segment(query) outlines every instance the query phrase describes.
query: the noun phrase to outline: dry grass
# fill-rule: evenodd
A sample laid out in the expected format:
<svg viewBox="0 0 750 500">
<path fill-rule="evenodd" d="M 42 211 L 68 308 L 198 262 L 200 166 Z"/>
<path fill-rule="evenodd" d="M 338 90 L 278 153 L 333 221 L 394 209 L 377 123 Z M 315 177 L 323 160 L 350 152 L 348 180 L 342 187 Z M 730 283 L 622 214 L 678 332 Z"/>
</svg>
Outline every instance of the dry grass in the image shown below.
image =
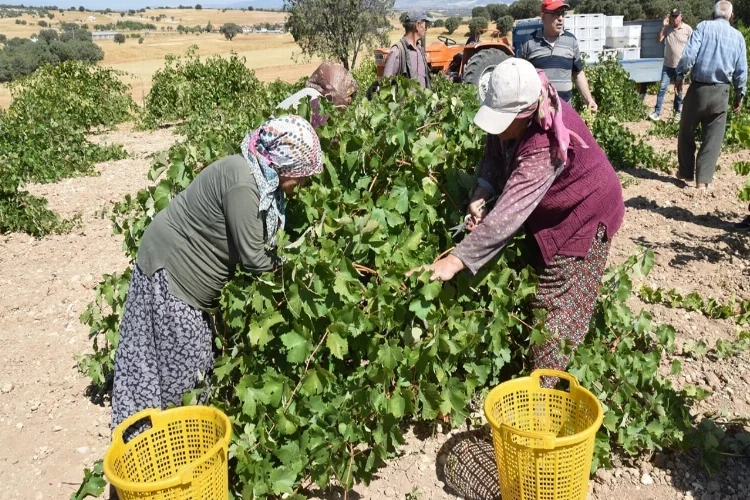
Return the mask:
<svg viewBox="0 0 750 500">
<path fill-rule="evenodd" d="M 158 31 L 144 37 L 144 44 L 139 44 L 136 38 L 129 38 L 121 45 L 111 41 L 96 41 L 106 53 L 101 65 L 110 67 L 129 73 L 123 80 L 131 85 L 133 98 L 140 104 L 151 88 L 151 80 L 155 72 L 162 67 L 167 54 L 183 55 L 191 45 L 197 45 L 200 56 L 227 55 L 233 51 L 246 58 L 246 64 L 263 82 L 278 79 L 291 82 L 311 73 L 320 61 L 317 57 L 309 61 L 293 57 L 301 51 L 290 35 L 253 34 L 239 35 L 230 42 L 218 33 L 185 34 L 181 35 L 174 32 Z M 152 22 L 149 18 L 163 13 L 167 18 L 155 24 L 160 28 L 164 26 L 207 24 L 209 20 L 215 27 L 230 21 L 241 25 L 283 21 L 285 14 L 280 12 L 248 12 L 205 9 L 197 11 L 190 9 L 154 9 L 135 16 L 105 15 L 90 12 L 66 11 L 64 16 L 56 12 L 52 23 L 75 22 L 93 24 L 115 23 L 119 20 L 132 20 L 144 22 Z M 40 19 L 25 15 L 22 19 L 27 20 L 27 26 L 16 25 L 14 19 L 0 19 L 0 32 L 11 36 L 29 36 L 38 32 L 40 28 L 35 24 Z M 10 91 L 0 84 L 0 107 L 7 108 L 11 100 Z M 459 44 L 465 40 L 466 26 L 461 26 L 452 36 Z M 428 39 L 432 41 L 445 32 L 442 28 L 431 28 L 428 33 Z M 402 35 L 402 30 L 399 26 L 390 33 L 391 42 L 396 42 Z M 360 56 L 360 62 L 371 56 L 369 52 Z M 95 21 L 88 21 L 89 16 L 97 17 Z"/>
</svg>

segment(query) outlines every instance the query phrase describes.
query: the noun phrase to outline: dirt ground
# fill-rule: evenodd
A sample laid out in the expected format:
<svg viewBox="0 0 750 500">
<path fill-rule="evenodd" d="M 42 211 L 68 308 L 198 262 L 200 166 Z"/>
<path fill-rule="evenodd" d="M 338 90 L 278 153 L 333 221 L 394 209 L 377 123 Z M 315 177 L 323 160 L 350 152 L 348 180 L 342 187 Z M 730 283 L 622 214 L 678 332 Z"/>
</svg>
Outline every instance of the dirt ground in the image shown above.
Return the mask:
<svg viewBox="0 0 750 500">
<path fill-rule="evenodd" d="M 31 186 L 31 192 L 49 198 L 51 208 L 66 216 L 81 214 L 81 224 L 69 234 L 36 239 L 21 233 L 0 236 L 0 444 L 0 499 L 67 499 L 81 481 L 83 467 L 102 457 L 109 440 L 109 407 L 93 404 L 86 396 L 87 379 L 76 371 L 74 356 L 89 349 L 88 331 L 77 319 L 93 296 L 92 289 L 102 274 L 122 270 L 127 265 L 119 238 L 112 236 L 107 214 L 116 201 L 148 184 L 149 154 L 163 150 L 176 140 L 169 130 L 136 133 L 125 127 L 102 138 L 123 144 L 130 153 L 129 159 L 98 165 L 99 176 L 64 180 L 56 184 Z M 702 296 L 750 298 L 750 235 L 731 232 L 730 225 L 748 212 L 735 195 L 743 180 L 729 168 L 734 160 L 750 160 L 750 150 L 721 154 L 721 168 L 706 194 L 683 188 L 671 175 L 636 170 L 625 174 L 633 179 L 624 190 L 627 210 L 623 226 L 613 241 L 610 263 L 621 263 L 640 245 L 649 245 L 656 253 L 656 265 L 646 282 L 652 286 L 673 287 L 683 293 L 698 291 Z M 410 429 L 402 454 L 382 469 L 370 485 L 356 485 L 348 499 L 485 499 L 498 498 L 493 450 L 485 432 L 463 428 L 446 435 L 418 427 Z M 727 456 L 721 474 L 709 477 L 691 457 L 666 452 L 642 464 L 619 464 L 613 471 L 601 471 L 591 483 L 590 498 L 601 500 L 651 500 L 672 499 L 737 500 L 750 498 L 749 459 Z M 692 409 L 697 412 L 723 412 L 729 416 L 750 417 L 750 356 L 746 354 L 718 361 L 681 359 L 685 371 L 676 380 L 677 385 L 692 383 L 714 391 L 713 395 Z M 719 339 L 731 339 L 735 332 L 731 322 L 710 320 L 696 313 L 643 304 L 633 298 L 632 307 L 646 307 L 658 321 L 668 322 L 676 328 L 679 343 L 700 339 L 712 345 Z M 664 150 L 675 151 L 677 140 L 648 138 L 649 142 Z M 342 492 L 333 490 L 312 497 L 323 499 L 343 498 Z M 643 122 L 631 126 L 642 134 L 649 126 Z"/>
</svg>

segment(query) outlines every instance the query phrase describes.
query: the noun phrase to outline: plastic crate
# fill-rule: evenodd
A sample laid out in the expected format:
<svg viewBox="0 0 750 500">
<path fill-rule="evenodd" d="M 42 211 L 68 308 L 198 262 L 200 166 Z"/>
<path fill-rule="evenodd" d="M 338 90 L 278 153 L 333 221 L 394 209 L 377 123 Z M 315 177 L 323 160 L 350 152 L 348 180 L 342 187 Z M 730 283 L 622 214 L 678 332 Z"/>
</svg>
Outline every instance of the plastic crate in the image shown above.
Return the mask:
<svg viewBox="0 0 750 500">
<path fill-rule="evenodd" d="M 576 27 L 576 16 L 574 15 L 566 15 L 564 19 L 564 25 L 565 29 L 571 30 Z"/>
<path fill-rule="evenodd" d="M 606 28 L 606 36 L 614 38 L 633 37 L 641 38 L 641 26 L 623 26 L 619 27 L 610 27 Z"/>
<path fill-rule="evenodd" d="M 605 39 L 591 39 L 589 40 L 588 41 L 588 45 L 590 50 L 595 50 L 600 51 L 604 50 L 605 43 Z"/>
<path fill-rule="evenodd" d="M 657 19 L 655 20 L 627 21 L 623 24 L 626 26 L 639 26 L 641 29 L 641 58 L 664 58 L 664 44 L 657 41 L 657 37 L 663 26 L 662 20 Z"/>
<path fill-rule="evenodd" d="M 609 28 L 610 27 L 622 27 L 623 25 L 624 20 L 624 16 L 606 16 L 605 19 L 605 27 Z"/>
<path fill-rule="evenodd" d="M 604 27 L 600 27 L 599 26 L 595 27 L 589 27 L 587 28 L 589 32 L 587 37 L 590 39 L 604 39 L 606 35 Z"/>
<path fill-rule="evenodd" d="M 605 27 L 606 23 L 606 16 L 603 14 L 589 14 L 589 22 L 588 27 Z"/>
<path fill-rule="evenodd" d="M 578 42 L 580 52 L 588 52 L 593 49 L 591 48 L 589 40 L 581 39 L 579 39 Z"/>
<path fill-rule="evenodd" d="M 590 27 L 590 14 L 581 14 L 573 16 L 575 17 L 576 28 L 586 27 Z"/>
<path fill-rule="evenodd" d="M 628 61 L 629 60 L 636 60 L 640 58 L 640 48 L 619 48 L 614 50 L 618 51 L 617 52 L 617 59 Z"/>
<path fill-rule="evenodd" d="M 604 51 L 594 50 L 590 50 L 586 51 L 581 51 L 582 59 L 588 64 L 594 64 L 599 62 Z"/>
<path fill-rule="evenodd" d="M 590 31 L 588 27 L 576 27 L 574 30 L 574 34 L 579 41 L 580 43 L 580 40 L 585 40 L 590 38 L 589 33 L 590 35 Z"/>
<path fill-rule="evenodd" d="M 610 48 L 640 48 L 640 37 L 607 37 L 605 40 L 605 47 Z"/>
</svg>

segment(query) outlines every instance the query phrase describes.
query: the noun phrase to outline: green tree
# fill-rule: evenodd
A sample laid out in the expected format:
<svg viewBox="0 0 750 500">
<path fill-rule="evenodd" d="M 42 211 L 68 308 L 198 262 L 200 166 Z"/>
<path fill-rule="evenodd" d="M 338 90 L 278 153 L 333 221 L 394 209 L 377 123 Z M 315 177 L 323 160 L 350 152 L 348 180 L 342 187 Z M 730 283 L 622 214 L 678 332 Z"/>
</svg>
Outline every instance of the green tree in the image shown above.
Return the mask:
<svg viewBox="0 0 750 500">
<path fill-rule="evenodd" d="M 207 33 L 211 33 L 213 30 L 213 26 L 210 20 L 209 20 L 206 26 L 205 30 Z"/>
<path fill-rule="evenodd" d="M 140 36 L 142 37 L 139 37 L 138 42 L 139 44 L 143 44 L 144 42 L 144 37 Z"/>
<path fill-rule="evenodd" d="M 125 35 L 120 33 L 119 33 L 114 36 L 114 41 L 119 44 L 121 44 L 125 43 L 126 39 Z"/>
<path fill-rule="evenodd" d="M 355 66 L 359 54 L 366 48 L 372 48 L 376 45 L 385 45 L 389 44 L 388 33 L 391 27 L 389 16 L 392 11 L 394 0 L 284 0 L 284 8 L 288 13 L 286 26 L 301 49 L 302 56 L 308 58 L 315 56 L 338 61 L 348 69 Z"/>
<path fill-rule="evenodd" d="M 488 4 L 486 7 L 488 11 L 490 21 L 497 21 L 508 13 L 508 4 Z"/>
<path fill-rule="evenodd" d="M 202 10 L 202 5 L 200 4 L 196 4 L 195 6 L 195 10 Z"/>
<path fill-rule="evenodd" d="M 469 23 L 469 30 L 471 34 L 481 33 L 482 31 L 487 29 L 488 25 L 488 20 L 484 17 L 474 17 Z"/>
<path fill-rule="evenodd" d="M 541 0 L 518 0 L 509 6 L 509 14 L 515 19 L 525 19 L 539 16 L 541 11 Z"/>
<path fill-rule="evenodd" d="M 446 27 L 445 26 L 445 20 L 443 19 L 437 19 L 432 23 L 433 27 L 440 28 Z"/>
<path fill-rule="evenodd" d="M 84 6 L 79 6 L 79 12 L 85 12 L 85 10 Z"/>
<path fill-rule="evenodd" d="M 477 6 L 479 7 L 474 7 L 472 10 L 472 18 L 476 18 L 483 17 L 486 19 L 490 19 L 490 14 L 487 7 L 483 6 Z"/>
<path fill-rule="evenodd" d="M 460 25 L 460 19 L 454 16 L 455 17 L 450 17 L 446 19 L 445 23 L 445 27 L 448 34 L 453 34 L 455 31 Z"/>
<path fill-rule="evenodd" d="M 497 20 L 496 29 L 500 31 L 503 35 L 508 33 L 512 31 L 514 20 L 510 15 L 506 15 Z"/>
<path fill-rule="evenodd" d="M 38 35 L 38 39 L 50 44 L 53 40 L 57 40 L 59 38 L 56 30 L 50 29 L 41 30 Z"/>
<path fill-rule="evenodd" d="M 41 20 L 36 24 L 41 27 L 48 27 L 48 23 L 46 21 L 42 20 Z"/>
<path fill-rule="evenodd" d="M 238 25 L 234 23 L 226 23 L 220 28 L 220 32 L 224 35 L 226 39 L 230 41 L 238 34 L 242 33 L 242 28 Z"/>
</svg>

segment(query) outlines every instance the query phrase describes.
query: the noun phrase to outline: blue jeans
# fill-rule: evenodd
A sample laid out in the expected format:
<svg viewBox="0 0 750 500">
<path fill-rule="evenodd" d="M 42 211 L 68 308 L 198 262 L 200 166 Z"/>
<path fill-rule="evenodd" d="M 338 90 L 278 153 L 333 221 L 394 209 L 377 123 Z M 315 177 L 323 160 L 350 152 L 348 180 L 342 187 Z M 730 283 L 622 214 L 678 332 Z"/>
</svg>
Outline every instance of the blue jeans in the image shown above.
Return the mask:
<svg viewBox="0 0 750 500">
<path fill-rule="evenodd" d="M 658 115 L 660 115 L 664 99 L 665 94 L 671 82 L 676 79 L 676 68 L 670 68 L 663 65 L 660 86 L 657 98 L 656 106 L 654 111 Z M 675 93 L 674 108 L 675 113 L 680 113 L 683 100 L 683 92 Z"/>
</svg>

